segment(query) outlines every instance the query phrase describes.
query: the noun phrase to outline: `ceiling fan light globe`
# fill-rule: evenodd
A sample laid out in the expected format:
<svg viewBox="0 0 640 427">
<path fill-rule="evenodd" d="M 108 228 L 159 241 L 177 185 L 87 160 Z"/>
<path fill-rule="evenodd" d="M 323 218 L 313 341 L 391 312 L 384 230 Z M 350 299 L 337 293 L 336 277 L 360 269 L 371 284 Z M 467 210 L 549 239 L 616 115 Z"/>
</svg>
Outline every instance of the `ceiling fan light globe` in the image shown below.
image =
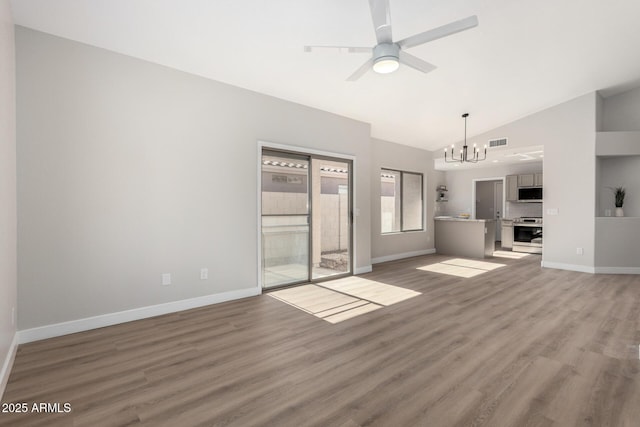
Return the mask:
<svg viewBox="0 0 640 427">
<path fill-rule="evenodd" d="M 391 57 L 384 57 L 376 60 L 373 65 L 373 70 L 377 73 L 382 74 L 386 74 L 391 73 L 395 71 L 399 68 L 399 62 L 397 58 Z"/>
</svg>

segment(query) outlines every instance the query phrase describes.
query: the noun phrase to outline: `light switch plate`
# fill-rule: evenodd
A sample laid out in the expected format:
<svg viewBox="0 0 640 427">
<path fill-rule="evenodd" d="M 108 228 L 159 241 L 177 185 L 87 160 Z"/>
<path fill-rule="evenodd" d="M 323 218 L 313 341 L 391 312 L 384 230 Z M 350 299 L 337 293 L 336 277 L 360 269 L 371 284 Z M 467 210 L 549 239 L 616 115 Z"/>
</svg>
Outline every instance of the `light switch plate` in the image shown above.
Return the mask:
<svg viewBox="0 0 640 427">
<path fill-rule="evenodd" d="M 171 283 L 171 274 L 169 273 L 163 273 L 162 276 L 162 285 L 170 285 Z"/>
</svg>

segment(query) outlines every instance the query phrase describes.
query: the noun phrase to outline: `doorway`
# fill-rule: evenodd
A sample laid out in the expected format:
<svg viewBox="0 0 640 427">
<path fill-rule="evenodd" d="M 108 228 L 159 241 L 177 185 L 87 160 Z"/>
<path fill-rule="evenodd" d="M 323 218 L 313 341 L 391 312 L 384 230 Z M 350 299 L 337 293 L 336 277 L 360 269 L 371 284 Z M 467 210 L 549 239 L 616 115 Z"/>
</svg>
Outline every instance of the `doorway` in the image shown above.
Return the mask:
<svg viewBox="0 0 640 427">
<path fill-rule="evenodd" d="M 503 216 L 505 203 L 504 196 L 504 182 L 503 178 L 488 178 L 486 179 L 474 179 L 473 184 L 473 195 L 474 205 L 473 217 L 477 219 L 494 219 L 496 222 L 496 232 L 495 241 L 502 241 L 501 230 L 501 220 Z"/>
<path fill-rule="evenodd" d="M 352 274 L 352 160 L 263 148 L 261 156 L 261 234 L 261 268 L 262 284 L 265 289 L 319 281 Z"/>
</svg>

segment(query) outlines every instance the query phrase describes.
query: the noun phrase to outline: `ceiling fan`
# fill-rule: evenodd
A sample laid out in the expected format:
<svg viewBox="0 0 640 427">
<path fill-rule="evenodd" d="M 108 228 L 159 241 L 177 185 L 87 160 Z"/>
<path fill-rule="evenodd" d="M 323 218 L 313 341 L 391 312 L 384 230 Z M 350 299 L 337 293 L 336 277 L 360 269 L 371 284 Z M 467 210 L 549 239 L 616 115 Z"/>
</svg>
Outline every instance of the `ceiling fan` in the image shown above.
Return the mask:
<svg viewBox="0 0 640 427">
<path fill-rule="evenodd" d="M 401 63 L 424 73 L 432 71 L 437 67 L 415 56 L 408 54 L 404 50 L 478 26 L 478 19 L 475 15 L 411 36 L 397 42 L 393 41 L 390 15 L 389 0 L 369 0 L 371 12 L 377 43 L 373 48 L 365 47 L 319 46 L 304 46 L 304 52 L 310 52 L 321 49 L 337 49 L 351 53 L 371 53 L 371 58 L 355 71 L 347 80 L 354 81 L 360 78 L 371 68 L 378 73 L 384 74 L 394 72 Z"/>
</svg>

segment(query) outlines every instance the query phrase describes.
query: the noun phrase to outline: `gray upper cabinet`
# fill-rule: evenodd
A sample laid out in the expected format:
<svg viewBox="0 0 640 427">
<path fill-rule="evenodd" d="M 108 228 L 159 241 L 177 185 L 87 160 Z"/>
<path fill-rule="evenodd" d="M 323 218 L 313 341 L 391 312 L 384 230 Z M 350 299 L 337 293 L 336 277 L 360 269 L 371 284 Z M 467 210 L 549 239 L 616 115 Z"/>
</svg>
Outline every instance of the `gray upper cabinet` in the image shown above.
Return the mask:
<svg viewBox="0 0 640 427">
<path fill-rule="evenodd" d="M 523 175 L 518 175 L 518 186 L 521 187 L 530 187 L 534 186 L 535 179 L 535 175 L 533 174 L 525 174 Z"/>
<path fill-rule="evenodd" d="M 513 202 L 518 201 L 518 184 L 519 180 L 517 175 L 507 175 L 506 178 L 506 201 L 510 201 Z"/>
<path fill-rule="evenodd" d="M 542 187 L 543 183 L 543 173 L 536 173 L 534 174 L 512 175 L 508 175 L 505 177 L 506 201 L 513 202 L 518 202 L 518 188 L 523 187 Z"/>
<path fill-rule="evenodd" d="M 542 187 L 543 185 L 543 173 L 536 173 L 534 177 L 534 186 L 538 186 Z"/>
</svg>

